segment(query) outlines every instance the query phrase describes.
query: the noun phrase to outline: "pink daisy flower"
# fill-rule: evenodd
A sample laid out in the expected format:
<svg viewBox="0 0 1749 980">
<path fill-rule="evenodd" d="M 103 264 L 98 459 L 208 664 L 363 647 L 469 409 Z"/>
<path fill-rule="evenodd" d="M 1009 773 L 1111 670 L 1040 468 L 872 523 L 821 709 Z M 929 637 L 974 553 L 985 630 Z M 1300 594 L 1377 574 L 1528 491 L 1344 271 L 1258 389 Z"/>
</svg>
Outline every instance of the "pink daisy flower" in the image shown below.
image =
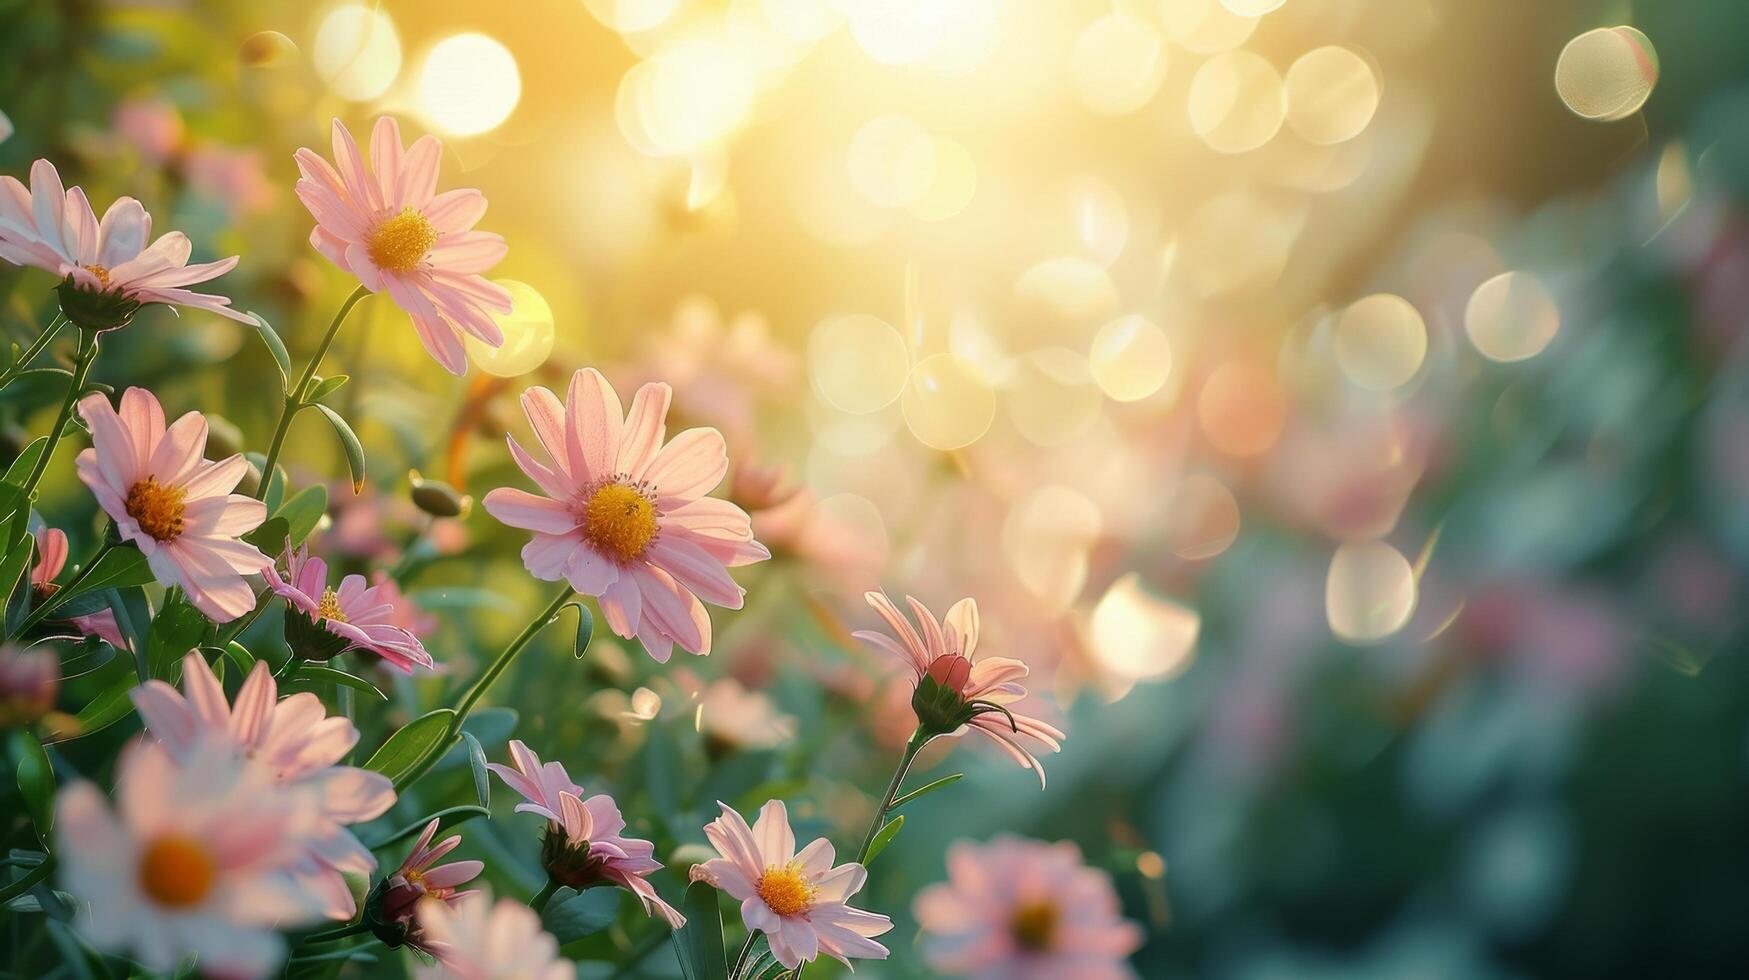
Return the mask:
<svg viewBox="0 0 1749 980">
<path fill-rule="evenodd" d="M 299 149 L 294 156 L 302 177 L 294 190 L 317 223 L 309 238 L 312 246 L 374 293 L 386 291 L 411 318 L 423 346 L 446 370 L 459 375 L 467 370 L 463 333 L 495 348 L 503 343 L 502 333 L 488 312 L 510 313 L 512 304 L 509 292 L 480 276 L 506 255 L 507 247 L 501 235 L 471 230 L 486 210 L 486 198 L 474 188 L 436 193 L 442 145 L 435 137 L 425 135 L 404 150 L 396 120 L 386 116 L 378 119 L 372 133 L 369 166 L 348 130 L 336 119 L 333 125 L 333 166 L 309 148 Z"/>
<path fill-rule="evenodd" d="M 392 948 L 406 945 L 431 955 L 440 956 L 448 951 L 435 946 L 417 922 L 417 907 L 427 900 L 441 902 L 453 908 L 465 900 L 481 893 L 477 890 L 458 890 L 460 886 L 476 878 L 485 868 L 479 860 L 465 860 L 439 866 L 437 862 L 463 842 L 459 833 L 432 845 L 440 820 L 432 818 L 401 866 L 378 885 L 367 902 L 366 919 L 379 939 Z"/>
<path fill-rule="evenodd" d="M 508 745 L 514 767 L 494 763 L 487 766 L 526 801 L 516 805 L 515 812 L 532 812 L 546 817 L 549 821 L 542 848 L 542 861 L 549 874 L 560 883 L 580 890 L 604 884 L 616 884 L 638 896 L 648 914 L 659 914 L 675 929 L 685 924 L 684 916 L 661 899 L 646 877 L 664 866 L 653 858 L 654 847 L 650 842 L 622 835 L 626 824 L 615 802 L 604 793 L 585 798 L 583 788 L 571 781 L 563 765 L 555 761 L 544 764 L 521 740 L 512 740 Z"/>
<path fill-rule="evenodd" d="M 1142 944 L 1142 930 L 1122 918 L 1119 900 L 1106 872 L 1085 866 L 1078 848 L 1071 842 L 1051 844 L 1003 834 L 984 846 L 964 840 L 953 845 L 947 855 L 949 881 L 924 889 L 914 901 L 914 913 L 922 931 L 924 954 L 931 968 L 942 974 L 992 980 L 1122 980 L 1136 976 L 1124 960 Z"/>
<path fill-rule="evenodd" d="M 221 740 L 197 736 L 189 739 L 181 762 L 162 744 L 144 739 L 125 748 L 119 763 L 115 810 L 93 783 L 80 781 L 63 788 L 57 797 L 55 826 L 61 887 L 79 900 L 78 929 L 99 949 L 128 953 L 150 971 L 169 975 L 191 954 L 208 976 L 259 977 L 271 974 L 283 958 L 284 944 L 276 930 L 317 921 L 321 906 L 290 871 L 306 847 L 318 800 L 309 789 L 275 785 Z"/>
<path fill-rule="evenodd" d="M 723 815 L 705 826 L 706 836 L 721 856 L 694 867 L 691 875 L 739 900 L 745 927 L 763 932 L 776 959 L 791 970 L 822 952 L 849 965 L 849 958 L 886 959 L 889 950 L 872 940 L 893 928 L 889 917 L 849 907 L 846 903 L 866 881 L 866 868 L 853 862 L 834 867 L 834 846 L 821 837 L 798 852 L 783 801 L 768 801 L 751 829 L 739 813 L 719 802 Z"/>
<path fill-rule="evenodd" d="M 161 680 L 149 681 L 130 694 L 150 733 L 176 758 L 185 761 L 203 744 L 219 740 L 261 769 L 267 782 L 312 791 L 320 804 L 291 871 L 301 886 L 319 902 L 322 914 L 333 919 L 352 919 L 357 906 L 341 873 L 368 874 L 376 869 L 376 859 L 345 827 L 381 816 L 396 800 L 390 779 L 378 773 L 338 764 L 357 742 L 359 733 L 345 716 L 328 717 L 318 696 L 302 691 L 276 701 L 277 687 L 265 661 L 258 661 L 239 691 L 234 705 L 227 702 L 223 688 L 200 654 L 191 652 L 183 659 L 183 694 Z"/>
<path fill-rule="evenodd" d="M 208 432 L 205 416 L 191 410 L 167 427 L 161 405 L 153 394 L 141 388 L 128 388 L 121 397 L 119 414 L 100 392 L 81 399 L 78 410 L 90 429 L 93 445 L 76 457 L 77 476 L 90 488 L 124 540 L 137 545 L 160 583 L 182 587 L 196 607 L 218 623 L 233 620 L 255 607 L 255 595 L 244 575 L 261 572 L 271 563 L 264 554 L 239 538 L 266 520 L 264 503 L 232 492 L 249 467 L 241 453 L 215 463 L 203 458 Z"/>
<path fill-rule="evenodd" d="M 412 673 L 415 666 L 430 669 L 435 663 L 416 636 L 396 623 L 397 611 L 381 585 L 366 586 L 364 576 L 355 573 L 343 577 L 336 589 L 328 586 L 328 565 L 322 558 L 309 556 L 307 547 L 285 556 L 287 569 L 284 578 L 273 564 L 262 572 L 271 590 L 288 604 L 287 638 L 299 656 L 322 661 L 355 649 L 377 655 L 385 664 L 404 673 Z"/>
<path fill-rule="evenodd" d="M 988 736 L 1021 765 L 1036 772 L 1043 787 L 1046 777 L 1041 763 L 1020 740 L 1021 736 L 1059 752 L 1065 733 L 1041 720 L 1014 712 L 1006 706 L 1022 701 L 1028 693 L 1020 681 L 1028 675 L 1028 666 L 1011 658 L 987 657 L 973 663 L 979 630 L 978 610 L 973 598 L 961 599 L 939 623 L 929 609 L 912 597 L 905 597 L 922 630 L 914 629 L 894 603 L 881 592 L 867 592 L 865 598 L 892 630 L 892 636 L 877 631 L 856 631 L 851 635 L 898 658 L 908 668 L 916 685 L 911 704 L 921 724 L 940 734 L 957 734 L 967 726 Z"/>
<path fill-rule="evenodd" d="M 450 980 L 574 980 L 576 965 L 559 956 L 557 940 L 543 930 L 539 915 L 527 906 L 508 898 L 493 903 L 489 891 L 477 894 L 453 906 L 437 900 L 420 903 L 417 912 L 420 927 L 438 953 L 439 963 L 433 967 L 422 967 L 417 971 L 420 978 Z"/>
<path fill-rule="evenodd" d="M 39 603 L 53 594 L 58 589 L 54 581 L 64 568 L 69 554 L 69 546 L 66 534 L 62 530 L 44 527 L 35 532 L 38 560 L 31 573 L 30 579 L 35 600 Z M 64 621 L 83 636 L 97 637 L 119 649 L 125 649 L 127 645 L 112 610 L 104 609 L 96 612 L 68 618 Z"/>
<path fill-rule="evenodd" d="M 81 187 L 64 190 L 56 168 L 46 159 L 32 165 L 30 189 L 11 176 L 0 176 L 0 259 L 45 270 L 72 282 L 73 289 L 104 305 L 121 304 L 115 319 L 105 317 L 83 323 L 76 304 L 63 293 L 63 310 L 80 326 L 103 330 L 125 324 L 138 304 L 160 303 L 203 309 L 246 323 L 255 322 L 250 315 L 230 308 L 227 297 L 192 292 L 187 287 L 219 277 L 236 266 L 238 257 L 189 266 L 192 244 L 182 232 L 171 231 L 149 244 L 152 220 L 139 201 L 127 196 L 116 200 L 99 221 Z"/>
<path fill-rule="evenodd" d="M 724 439 L 714 428 L 690 428 L 663 445 L 671 388 L 657 382 L 640 387 L 626 416 L 616 394 L 597 370 L 584 368 L 573 375 L 565 403 L 544 387 L 529 388 L 522 397 L 523 409 L 551 464 L 537 460 L 510 437 L 508 443 L 516 463 L 547 496 L 512 488 L 493 489 L 484 499 L 485 509 L 504 524 L 535 532 L 521 557 L 536 578 L 551 581 L 563 578 L 579 593 L 598 597 L 603 615 L 615 635 L 637 638 L 655 660 L 666 663 L 675 644 L 696 655 L 710 652 L 711 622 L 700 599 L 731 609 L 741 608 L 744 593 L 726 569 L 770 558 L 769 550 L 753 539 L 749 516 L 730 502 L 706 496 L 723 479 L 728 464 Z"/>
</svg>

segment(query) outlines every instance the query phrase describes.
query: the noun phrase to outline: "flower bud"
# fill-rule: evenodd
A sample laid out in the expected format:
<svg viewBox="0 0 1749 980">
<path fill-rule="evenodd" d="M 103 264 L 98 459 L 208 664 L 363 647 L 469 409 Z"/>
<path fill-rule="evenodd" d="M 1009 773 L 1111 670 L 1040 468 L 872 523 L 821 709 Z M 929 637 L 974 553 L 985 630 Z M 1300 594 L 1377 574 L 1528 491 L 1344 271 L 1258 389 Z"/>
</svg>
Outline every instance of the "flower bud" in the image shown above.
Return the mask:
<svg viewBox="0 0 1749 980">
<path fill-rule="evenodd" d="M 245 443 L 242 431 L 233 423 L 220 415 L 208 413 L 206 417 L 208 428 L 208 436 L 205 455 L 209 458 L 221 460 L 245 451 Z"/>
<path fill-rule="evenodd" d="M 234 490 L 235 493 L 252 496 L 257 492 L 261 483 L 261 472 L 259 466 L 252 460 L 248 460 L 247 470 Z"/>
<path fill-rule="evenodd" d="M 0 648 L 0 727 L 26 726 L 34 723 L 53 710 L 60 683 L 59 659 L 53 651 L 44 649 L 22 651 L 9 645 Z"/>
<path fill-rule="evenodd" d="M 56 289 L 60 310 L 73 324 L 83 330 L 97 332 L 118 329 L 127 325 L 140 307 L 140 303 L 121 294 L 88 289 L 81 285 L 69 274 Z"/>
<path fill-rule="evenodd" d="M 458 491 L 446 482 L 424 479 L 416 470 L 410 473 L 410 498 L 419 509 L 432 516 L 442 518 L 465 517 L 472 508 L 473 498 Z"/>
</svg>

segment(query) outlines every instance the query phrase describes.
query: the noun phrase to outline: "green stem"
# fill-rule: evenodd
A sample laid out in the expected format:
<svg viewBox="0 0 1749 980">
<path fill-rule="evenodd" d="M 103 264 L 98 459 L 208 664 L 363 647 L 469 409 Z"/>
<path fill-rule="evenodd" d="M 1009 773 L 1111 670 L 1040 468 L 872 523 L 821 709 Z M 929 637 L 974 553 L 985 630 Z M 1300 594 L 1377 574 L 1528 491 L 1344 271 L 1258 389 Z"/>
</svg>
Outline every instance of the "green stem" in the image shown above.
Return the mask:
<svg viewBox="0 0 1749 980">
<path fill-rule="evenodd" d="M 57 311 L 56 316 L 35 342 L 21 354 L 13 365 L 0 374 L 0 388 L 7 386 L 28 367 L 30 362 L 53 342 L 60 332 L 70 321 Z"/>
<path fill-rule="evenodd" d="M 53 428 L 48 434 L 44 447 L 22 489 L 26 500 L 31 499 L 38 484 L 43 476 L 75 409 L 77 401 L 85 386 L 98 353 L 98 334 L 81 330 L 78 350 L 75 357 L 74 373 Z"/>
<path fill-rule="evenodd" d="M 325 943 L 332 942 L 371 931 L 371 927 L 367 923 L 360 922 L 350 925 L 312 934 L 303 940 L 301 944 Z"/>
<path fill-rule="evenodd" d="M 741 948 L 733 965 L 727 975 L 728 980 L 739 980 L 743 970 L 748 962 L 752 950 L 756 941 L 761 934 L 760 930 L 752 930 Z"/>
<path fill-rule="evenodd" d="M 529 902 L 527 906 L 538 913 L 543 912 L 552 895 L 559 889 L 560 883 L 554 878 L 549 876 L 547 882 L 537 894 Z"/>
<path fill-rule="evenodd" d="M 877 808 L 857 853 L 856 863 L 866 865 L 869 851 L 878 832 L 883 825 L 903 782 L 920 751 L 934 736 L 919 727 L 910 738 L 901 761 L 890 782 L 881 805 Z"/>
<path fill-rule="evenodd" d="M 56 858 L 49 854 L 40 864 L 13 882 L 0 888 L 0 906 L 14 898 L 27 892 L 52 874 L 56 866 Z"/>
<path fill-rule="evenodd" d="M 564 606 L 574 596 L 574 592 L 567 584 L 555 597 L 550 604 L 523 629 L 487 668 L 469 689 L 458 704 L 455 716 L 450 725 L 452 735 L 457 732 L 478 701 L 536 634 L 553 620 Z"/>
<path fill-rule="evenodd" d="M 265 500 L 273 482 L 275 467 L 293 418 L 307 405 L 305 401 L 319 366 L 338 333 L 340 327 L 351 310 L 359 301 L 369 294 L 369 290 L 360 285 L 347 299 L 336 314 L 298 381 L 288 394 L 279 421 L 271 438 L 262 469 L 262 476 L 256 491 L 256 499 Z"/>
<path fill-rule="evenodd" d="M 111 533 L 107 528 L 104 533 L 104 542 L 92 556 L 75 574 L 73 578 L 59 588 L 41 604 L 31 611 L 18 625 L 8 639 L 19 636 L 44 619 L 62 603 L 56 598 L 72 596 L 108 552 L 119 544 L 111 537 Z"/>
</svg>

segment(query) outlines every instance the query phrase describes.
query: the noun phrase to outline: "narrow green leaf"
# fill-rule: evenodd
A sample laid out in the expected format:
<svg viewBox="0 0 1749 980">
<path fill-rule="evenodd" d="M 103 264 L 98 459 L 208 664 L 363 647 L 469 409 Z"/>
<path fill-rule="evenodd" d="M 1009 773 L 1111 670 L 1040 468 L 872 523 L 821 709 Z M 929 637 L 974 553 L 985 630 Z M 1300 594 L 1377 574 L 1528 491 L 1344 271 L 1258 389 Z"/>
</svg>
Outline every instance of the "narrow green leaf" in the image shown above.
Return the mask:
<svg viewBox="0 0 1749 980">
<path fill-rule="evenodd" d="M 132 670 L 125 669 L 127 662 L 121 657 L 112 662 L 118 669 L 117 676 L 76 714 L 75 723 L 64 736 L 51 741 L 66 741 L 96 733 L 118 722 L 132 711 L 132 703 L 128 696 L 130 691 L 138 685 L 138 679 Z"/>
<path fill-rule="evenodd" d="M 411 770 L 430 753 L 437 750 L 450 728 L 455 712 L 448 708 L 440 708 L 419 717 L 396 732 L 372 755 L 363 768 L 383 774 L 393 780 Z"/>
<path fill-rule="evenodd" d="M 438 819 L 440 830 L 448 829 L 479 816 L 489 816 L 489 811 L 481 806 L 469 804 L 450 807 L 427 815 L 378 840 L 374 840 L 367 845 L 370 850 L 379 850 L 419 834 L 432 819 Z"/>
<path fill-rule="evenodd" d="M 326 487 L 319 483 L 305 488 L 289 498 L 276 512 L 274 516 L 285 520 L 290 547 L 296 548 L 312 533 L 326 513 L 328 500 Z"/>
<path fill-rule="evenodd" d="M 587 605 L 580 599 L 574 599 L 563 606 L 550 622 L 556 621 L 566 608 L 576 608 L 578 615 L 577 631 L 573 643 L 573 655 L 575 659 L 582 659 L 592 639 L 593 625 L 593 616 Z"/>
<path fill-rule="evenodd" d="M 5 483 L 20 486 L 34 467 L 47 443 L 47 435 L 34 440 L 24 448 L 8 467 L 3 477 L 0 477 Z"/>
<path fill-rule="evenodd" d="M 273 517 L 266 521 L 243 537 L 244 542 L 251 544 L 270 557 L 277 557 L 287 550 L 290 533 L 289 525 L 285 519 L 280 517 Z"/>
<path fill-rule="evenodd" d="M 33 537 L 25 535 L 7 551 L 4 559 L 0 561 L 0 605 L 6 605 L 10 612 L 10 600 L 32 562 L 35 552 L 35 542 Z M 11 540 L 4 536 L 0 536 L 0 541 Z M 12 519 L 19 520 L 18 514 Z"/>
<path fill-rule="evenodd" d="M 273 359 L 281 379 L 281 390 L 288 388 L 292 370 L 291 360 L 286 347 L 275 330 L 264 317 L 251 311 L 247 314 L 254 319 L 257 332 Z"/>
<path fill-rule="evenodd" d="M 950 775 L 933 781 L 896 799 L 889 808 L 889 812 L 898 808 L 925 795 L 952 784 L 958 781 L 964 777 L 964 773 L 954 773 Z"/>
<path fill-rule="evenodd" d="M 692 882 L 684 896 L 681 910 L 686 918 L 686 924 L 672 934 L 671 939 L 686 980 L 723 980 L 728 969 L 717 890 L 703 882 Z"/>
<path fill-rule="evenodd" d="M 220 652 L 237 667 L 241 675 L 246 676 L 254 669 L 254 664 L 257 659 L 243 644 L 231 640 Z"/>
<path fill-rule="evenodd" d="M 877 856 L 887 848 L 903 827 L 905 820 L 903 814 L 884 824 L 871 843 L 867 859 L 863 862 L 865 866 L 872 863 Z"/>
<path fill-rule="evenodd" d="M 154 576 L 143 554 L 130 545 L 119 545 L 109 549 L 97 561 L 97 566 L 75 587 L 57 591 L 45 601 L 42 608 L 49 610 L 60 609 L 76 598 L 105 590 L 143 586 L 154 582 Z M 63 615 L 82 615 L 105 607 L 106 603 L 81 611 L 69 608 Z"/>
<path fill-rule="evenodd" d="M 39 838 L 46 846 L 50 840 L 56 785 L 51 762 L 39 741 L 29 732 L 19 730 L 12 735 L 13 754 L 18 757 L 17 784 Z"/>
<path fill-rule="evenodd" d="M 568 887 L 559 889 L 551 898 L 542 915 L 543 926 L 562 946 L 570 942 L 601 931 L 614 922 L 623 892 L 618 888 L 590 888 L 580 893 Z"/>
<path fill-rule="evenodd" d="M 379 700 L 386 701 L 387 695 L 365 679 L 338 669 L 314 664 L 305 664 L 299 667 L 289 683 L 295 685 L 306 680 L 332 683 L 355 690 L 373 695 Z"/>
<path fill-rule="evenodd" d="M 484 750 L 479 741 L 471 732 L 462 731 L 462 739 L 466 745 L 478 802 L 482 807 L 489 807 L 490 783 L 488 777 L 487 761 Z"/>
<path fill-rule="evenodd" d="M 354 493 L 361 492 L 366 478 L 365 457 L 361 442 L 349 423 L 335 410 L 323 404 L 314 405 L 329 421 L 341 443 L 346 456 Z"/>
<path fill-rule="evenodd" d="M 340 374 L 329 377 L 316 379 L 308 395 L 304 400 L 307 405 L 319 402 L 325 397 L 337 390 L 348 382 L 349 376 L 344 374 Z"/>
</svg>

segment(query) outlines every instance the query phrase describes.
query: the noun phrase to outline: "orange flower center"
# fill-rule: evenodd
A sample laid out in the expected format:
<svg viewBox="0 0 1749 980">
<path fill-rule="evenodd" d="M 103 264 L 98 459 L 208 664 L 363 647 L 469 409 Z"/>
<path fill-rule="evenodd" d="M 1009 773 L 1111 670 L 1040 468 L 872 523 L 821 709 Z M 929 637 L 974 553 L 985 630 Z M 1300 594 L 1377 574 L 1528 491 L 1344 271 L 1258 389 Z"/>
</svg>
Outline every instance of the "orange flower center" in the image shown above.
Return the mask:
<svg viewBox="0 0 1749 980">
<path fill-rule="evenodd" d="M 397 272 L 406 272 L 416 268 L 437 241 L 438 233 L 421 211 L 408 206 L 397 214 L 382 221 L 369 236 L 367 247 L 368 254 L 373 263 L 381 269 Z"/>
<path fill-rule="evenodd" d="M 773 912 L 783 917 L 791 917 L 803 914 L 810 910 L 818 890 L 804 879 L 798 865 L 793 862 L 784 866 L 769 866 L 760 877 L 756 887 L 758 895 Z"/>
<path fill-rule="evenodd" d="M 318 615 L 320 619 L 344 623 L 349 621 L 341 609 L 337 594 L 334 589 L 325 589 L 319 602 Z"/>
<path fill-rule="evenodd" d="M 1017 945 L 1029 951 L 1043 951 L 1051 947 L 1057 928 L 1059 914 L 1055 905 L 1047 901 L 1032 901 L 1017 907 L 1010 920 L 1010 932 Z"/>
<path fill-rule="evenodd" d="M 173 542 L 184 531 L 184 522 L 186 490 L 179 486 L 163 486 L 153 477 L 149 476 L 130 487 L 125 502 L 125 509 L 145 533 L 161 543 Z"/>
<path fill-rule="evenodd" d="M 99 282 L 100 288 L 104 289 L 108 289 L 110 285 L 110 270 L 106 267 L 99 265 L 84 265 L 83 268 L 94 276 Z"/>
<path fill-rule="evenodd" d="M 659 531 L 655 500 L 640 489 L 622 482 L 611 482 L 602 485 L 592 493 L 582 508 L 582 525 L 584 538 L 599 552 L 623 562 L 629 562 L 641 556 Z"/>
<path fill-rule="evenodd" d="M 197 904 L 211 891 L 216 875 L 216 865 L 210 853 L 196 840 L 176 835 L 167 835 L 152 842 L 142 854 L 138 870 L 140 887 L 157 903 L 172 908 L 183 908 Z"/>
</svg>

